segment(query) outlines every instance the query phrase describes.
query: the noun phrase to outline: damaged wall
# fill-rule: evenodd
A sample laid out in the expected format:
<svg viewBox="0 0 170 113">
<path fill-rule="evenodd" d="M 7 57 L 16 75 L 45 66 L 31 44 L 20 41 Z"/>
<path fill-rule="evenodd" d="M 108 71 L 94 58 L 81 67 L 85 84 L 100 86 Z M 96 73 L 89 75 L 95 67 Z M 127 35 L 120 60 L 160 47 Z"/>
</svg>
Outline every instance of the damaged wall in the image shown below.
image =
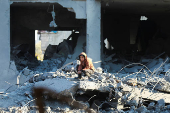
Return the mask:
<svg viewBox="0 0 170 113">
<path fill-rule="evenodd" d="M 41 30 L 53 30 L 56 28 L 49 27 L 49 23 L 52 21 L 52 17 L 50 11 L 54 10 L 52 8 L 53 4 L 41 3 L 13 3 L 11 6 L 11 46 L 13 47 L 20 44 L 28 44 L 30 47 L 29 53 L 33 56 L 35 56 L 35 31 L 36 29 Z M 64 8 L 60 5 L 56 3 L 53 5 L 55 6 L 56 18 L 55 20 L 58 27 L 57 29 L 63 29 L 61 30 L 68 29 L 73 29 L 81 26 L 81 21 L 83 20 L 77 19 L 75 17 L 75 13 L 73 12 L 68 11 L 67 8 Z"/>
<path fill-rule="evenodd" d="M 1 0 L 0 3 L 0 12 L 1 10 L 0 17 L 0 38 L 1 42 L 0 47 L 0 69 L 1 81 L 3 77 L 1 76 L 6 76 L 8 71 L 10 58 L 10 4 L 8 0 Z"/>
<path fill-rule="evenodd" d="M 78 19 L 86 19 L 86 1 L 84 0 L 35 0 L 37 1 L 31 0 L 9 0 L 13 3 L 14 2 L 18 3 L 22 2 L 20 3 L 24 2 L 31 3 L 29 2 L 35 3 L 39 2 L 44 3 L 57 3 L 61 5 L 69 10 L 73 12 L 75 12 L 77 20 Z"/>
<path fill-rule="evenodd" d="M 41 47 L 44 52 L 49 44 L 54 45 L 59 45 L 62 41 L 63 43 L 63 40 L 68 38 L 71 34 L 73 32 L 69 31 L 57 31 L 57 33 L 49 32 L 43 32 L 45 33 L 42 32 L 40 37 L 41 41 Z"/>
</svg>

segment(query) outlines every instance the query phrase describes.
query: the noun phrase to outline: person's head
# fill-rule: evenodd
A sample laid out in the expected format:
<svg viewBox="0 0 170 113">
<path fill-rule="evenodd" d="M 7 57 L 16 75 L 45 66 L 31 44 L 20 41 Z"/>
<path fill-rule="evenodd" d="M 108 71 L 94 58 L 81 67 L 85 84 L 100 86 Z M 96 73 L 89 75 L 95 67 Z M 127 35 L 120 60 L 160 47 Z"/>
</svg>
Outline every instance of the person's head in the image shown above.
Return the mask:
<svg viewBox="0 0 170 113">
<path fill-rule="evenodd" d="M 84 55 L 80 55 L 79 57 L 80 61 L 84 61 L 85 60 L 85 56 Z"/>
</svg>

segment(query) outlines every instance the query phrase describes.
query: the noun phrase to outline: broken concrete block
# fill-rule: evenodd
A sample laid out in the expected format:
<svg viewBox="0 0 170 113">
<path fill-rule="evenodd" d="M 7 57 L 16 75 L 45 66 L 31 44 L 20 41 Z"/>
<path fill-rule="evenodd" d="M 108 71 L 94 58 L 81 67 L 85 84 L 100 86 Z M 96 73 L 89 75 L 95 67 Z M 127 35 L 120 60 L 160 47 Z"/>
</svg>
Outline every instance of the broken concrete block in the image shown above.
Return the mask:
<svg viewBox="0 0 170 113">
<path fill-rule="evenodd" d="M 136 79 L 134 78 L 128 78 L 122 82 L 124 82 L 124 83 L 129 85 L 132 86 L 136 86 L 137 84 L 137 77 Z"/>
<path fill-rule="evenodd" d="M 32 72 L 31 70 L 30 75 L 34 74 L 33 70 Z"/>
<path fill-rule="evenodd" d="M 110 77 L 110 78 L 114 78 L 115 80 L 115 75 L 113 73 Z"/>
<path fill-rule="evenodd" d="M 42 80 L 48 79 L 52 79 L 53 78 L 53 74 L 55 74 L 55 72 L 45 72 L 41 77 Z"/>
<path fill-rule="evenodd" d="M 135 110 L 135 106 L 131 106 L 130 108 L 131 110 Z"/>
<path fill-rule="evenodd" d="M 9 69 L 13 70 L 15 73 L 15 74 L 19 74 L 18 70 L 17 69 L 14 61 L 10 61 L 10 65 Z"/>
<path fill-rule="evenodd" d="M 108 80 L 110 80 L 112 84 L 116 84 L 117 83 L 115 79 L 111 78 Z"/>
<path fill-rule="evenodd" d="M 57 61 L 56 59 L 57 63 L 61 64 L 61 61 L 57 59 Z"/>
<path fill-rule="evenodd" d="M 139 113 L 146 113 L 148 111 L 145 106 L 142 106 L 137 109 L 135 110 Z"/>
<path fill-rule="evenodd" d="M 125 84 L 122 90 L 125 92 L 129 92 L 133 89 L 129 87 L 127 87 L 129 86 Z"/>
<path fill-rule="evenodd" d="M 0 94 L 3 94 L 5 91 L 5 89 L 0 89 Z"/>
<path fill-rule="evenodd" d="M 120 91 L 116 90 L 115 93 L 115 98 L 118 99 L 122 97 L 123 95 Z"/>
<path fill-rule="evenodd" d="M 57 67 L 54 67 L 52 70 L 52 72 L 55 72 L 57 69 Z"/>
<path fill-rule="evenodd" d="M 68 58 L 71 59 L 72 57 L 72 55 L 68 55 Z"/>
<path fill-rule="evenodd" d="M 159 99 L 156 106 L 160 108 L 161 109 L 165 107 L 165 103 L 164 99 L 160 99 L 160 101 Z"/>
<path fill-rule="evenodd" d="M 29 91 L 25 91 L 24 95 L 25 93 L 25 97 L 26 96 L 30 95 L 30 92 Z"/>
<path fill-rule="evenodd" d="M 97 90 L 101 92 L 108 92 L 109 90 L 108 85 L 109 87 L 109 84 L 103 83 L 97 83 L 90 81 L 80 81 L 79 85 L 79 89 L 81 89 L 85 91 L 88 90 Z"/>
<path fill-rule="evenodd" d="M 57 49 L 57 45 L 51 45 L 50 43 L 46 49 L 46 50 L 44 54 L 44 60 L 45 60 L 49 59 L 53 57 L 56 58 L 57 57 L 56 54 L 53 53 L 56 53 Z"/>
<path fill-rule="evenodd" d="M 137 94 L 133 93 L 129 93 L 128 100 L 131 100 L 137 96 Z M 139 102 L 139 99 L 138 100 Z"/>
<path fill-rule="evenodd" d="M 34 81 L 32 82 L 37 82 L 42 81 L 41 75 L 38 74 L 38 76 L 34 76 L 33 79 Z"/>
<path fill-rule="evenodd" d="M 24 75 L 29 75 L 30 74 L 30 70 L 26 68 L 24 70 Z"/>
<path fill-rule="evenodd" d="M 28 78 L 22 74 L 19 78 L 19 85 L 22 85 L 28 80 L 30 79 Z"/>
<path fill-rule="evenodd" d="M 111 73 L 107 73 L 105 76 L 108 78 L 112 77 L 112 74 Z"/>
<path fill-rule="evenodd" d="M 50 113 L 51 111 L 51 109 L 48 105 L 46 112 L 47 110 L 47 113 Z"/>
<path fill-rule="evenodd" d="M 120 109 L 123 109 L 123 106 L 119 107 L 121 108 L 117 108 L 116 113 L 126 113 L 122 110 Z"/>
<path fill-rule="evenodd" d="M 40 72 L 39 71 L 35 71 L 35 74 L 39 74 Z"/>
<path fill-rule="evenodd" d="M 78 76 L 75 72 L 71 72 L 70 76 L 73 78 L 74 78 Z"/>
<path fill-rule="evenodd" d="M 166 81 L 161 80 L 161 82 L 160 82 L 156 85 L 155 89 L 161 91 L 170 92 L 170 83 Z"/>
<path fill-rule="evenodd" d="M 21 106 L 24 106 L 25 104 L 26 103 L 22 101 L 21 103 L 20 101 Z"/>
<path fill-rule="evenodd" d="M 132 93 L 129 93 L 125 94 L 122 98 L 122 102 L 128 104 L 126 105 L 135 106 L 137 107 L 139 104 L 139 98 L 136 94 Z"/>
<path fill-rule="evenodd" d="M 120 81 L 117 85 L 117 88 L 123 88 L 124 86 L 125 85 L 121 82 Z"/>
<path fill-rule="evenodd" d="M 156 103 L 152 102 L 148 105 L 148 109 L 150 110 L 155 108 L 155 104 Z"/>
<path fill-rule="evenodd" d="M 58 77 L 59 76 L 61 75 L 60 71 L 56 71 L 55 73 Z"/>
<path fill-rule="evenodd" d="M 69 65 L 67 66 L 63 69 L 67 72 L 75 71 L 74 70 L 74 69 L 73 65 Z"/>
<path fill-rule="evenodd" d="M 6 92 L 10 92 L 14 91 L 19 87 L 17 85 L 13 85 L 9 87 L 6 91 Z"/>
<path fill-rule="evenodd" d="M 134 97 L 130 102 L 129 105 L 134 106 L 136 106 L 137 107 L 139 103 L 139 98 L 138 97 Z"/>
<path fill-rule="evenodd" d="M 52 75 L 54 79 L 55 78 L 57 77 L 57 74 L 54 74 Z"/>
<path fill-rule="evenodd" d="M 15 73 L 17 72 L 11 69 L 8 69 L 3 71 L 5 72 L 1 74 L 0 83 L 0 89 L 4 89 L 5 91 L 8 90 L 9 92 L 10 87 L 12 89 L 11 91 L 15 90 L 17 87 L 16 88 L 12 87 L 12 88 L 11 87 L 12 85 L 17 84 L 17 78 L 18 74 Z"/>
<path fill-rule="evenodd" d="M 104 76 L 100 75 L 99 77 L 98 75 L 98 80 L 102 81 L 103 82 L 104 82 L 106 78 Z"/>
<path fill-rule="evenodd" d="M 100 67 L 99 66 L 96 70 L 97 73 L 102 73 L 103 71 L 104 70 Z"/>
<path fill-rule="evenodd" d="M 122 96 L 122 100 L 120 100 L 124 103 L 126 103 L 128 99 L 129 95 L 130 96 L 129 92 L 128 94 L 126 94 Z"/>
<path fill-rule="evenodd" d="M 51 90 L 62 95 L 66 96 L 70 96 L 72 94 L 73 96 L 76 92 L 78 88 L 78 84 L 76 82 L 65 80 L 67 79 L 62 79 L 57 78 L 53 79 L 47 79 L 44 81 L 36 82 L 34 86 L 34 88 L 43 88 Z"/>
<path fill-rule="evenodd" d="M 170 105 L 167 105 L 167 109 L 170 110 Z"/>
</svg>

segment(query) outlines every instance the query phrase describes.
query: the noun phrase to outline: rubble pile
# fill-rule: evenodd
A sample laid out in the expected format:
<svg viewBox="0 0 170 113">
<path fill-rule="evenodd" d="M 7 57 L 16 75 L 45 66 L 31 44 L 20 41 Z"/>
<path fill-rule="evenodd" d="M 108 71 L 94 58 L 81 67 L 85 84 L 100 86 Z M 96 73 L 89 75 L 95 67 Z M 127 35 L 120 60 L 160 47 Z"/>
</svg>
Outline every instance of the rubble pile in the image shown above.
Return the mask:
<svg viewBox="0 0 170 113">
<path fill-rule="evenodd" d="M 21 71 L 22 70 L 26 67 L 29 67 L 30 70 L 35 71 L 44 72 L 55 71 L 63 65 L 66 59 L 65 57 L 52 58 L 47 60 L 39 61 L 38 61 L 35 59 L 31 61 L 28 60 L 23 57 L 18 58 L 20 59 L 16 58 L 16 60 L 14 60 L 16 65 L 17 69 Z"/>
<path fill-rule="evenodd" d="M 0 112 L 30 112 L 32 113 L 38 111 L 37 104 L 37 99 L 36 94 L 34 89 L 46 89 L 41 94 L 43 98 L 45 105 L 45 112 L 92 112 L 129 113 L 156 113 L 163 112 L 167 113 L 170 112 L 170 93 L 169 85 L 170 77 L 169 66 L 170 68 L 169 58 L 163 59 L 159 58 L 155 59 L 142 59 L 140 63 L 134 63 L 123 66 L 123 64 L 114 63 L 107 65 L 112 59 L 115 55 L 111 55 L 104 60 L 105 68 L 98 67 L 93 74 L 89 77 L 84 76 L 83 78 L 79 80 L 76 69 L 79 63 L 80 62 L 76 60 L 69 64 L 65 66 L 61 67 L 63 62 L 62 58 L 44 61 L 41 65 L 34 70 L 29 69 L 28 67 L 23 69 L 18 75 L 16 85 L 18 88 L 11 90 L 12 86 L 5 91 L 0 92 Z M 112 70 L 110 74 L 109 72 Z"/>
<path fill-rule="evenodd" d="M 66 59 L 67 58 L 62 57 L 58 57 L 60 58 L 45 60 L 42 61 L 44 62 L 40 62 L 39 67 L 38 65 L 35 69 L 34 67 L 34 71 L 45 72 L 53 71 L 54 72 L 55 71 L 63 65 Z"/>
<path fill-rule="evenodd" d="M 27 44 L 21 44 L 11 48 L 11 59 L 12 61 L 15 61 L 16 67 L 17 67 L 17 69 L 20 71 L 23 70 L 25 67 L 27 67 L 33 71 L 39 71 L 39 72 L 49 72 L 49 71 L 56 71 L 56 69 L 60 68 L 65 62 L 67 58 L 70 59 L 72 58 L 72 55 L 71 55 L 73 53 L 73 49 L 71 45 L 71 43 L 70 40 L 64 40 L 63 42 L 59 43 L 59 45 L 48 45 L 47 49 L 46 49 L 45 54 L 40 54 L 42 51 L 41 51 L 41 47 L 39 51 L 41 51 L 39 54 L 40 54 L 40 56 L 44 56 L 44 60 L 40 61 L 37 60 L 32 54 L 30 54 L 30 45 Z M 36 54 L 38 54 L 37 52 Z M 35 50 L 38 51 L 38 50 Z"/>
</svg>

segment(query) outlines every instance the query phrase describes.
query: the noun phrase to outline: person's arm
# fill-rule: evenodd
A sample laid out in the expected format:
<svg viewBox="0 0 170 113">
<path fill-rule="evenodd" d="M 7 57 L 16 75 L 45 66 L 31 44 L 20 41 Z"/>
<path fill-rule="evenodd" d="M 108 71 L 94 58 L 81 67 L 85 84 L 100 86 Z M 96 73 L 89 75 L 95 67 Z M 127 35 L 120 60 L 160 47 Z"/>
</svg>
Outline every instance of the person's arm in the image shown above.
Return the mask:
<svg viewBox="0 0 170 113">
<path fill-rule="evenodd" d="M 78 68 L 78 71 L 81 71 L 82 69 L 82 65 L 80 64 Z"/>
<path fill-rule="evenodd" d="M 78 68 L 78 74 L 81 74 L 82 69 L 82 65 L 80 64 Z"/>
<path fill-rule="evenodd" d="M 90 68 L 90 61 L 88 60 L 87 59 L 86 66 L 83 70 L 91 69 Z"/>
</svg>

